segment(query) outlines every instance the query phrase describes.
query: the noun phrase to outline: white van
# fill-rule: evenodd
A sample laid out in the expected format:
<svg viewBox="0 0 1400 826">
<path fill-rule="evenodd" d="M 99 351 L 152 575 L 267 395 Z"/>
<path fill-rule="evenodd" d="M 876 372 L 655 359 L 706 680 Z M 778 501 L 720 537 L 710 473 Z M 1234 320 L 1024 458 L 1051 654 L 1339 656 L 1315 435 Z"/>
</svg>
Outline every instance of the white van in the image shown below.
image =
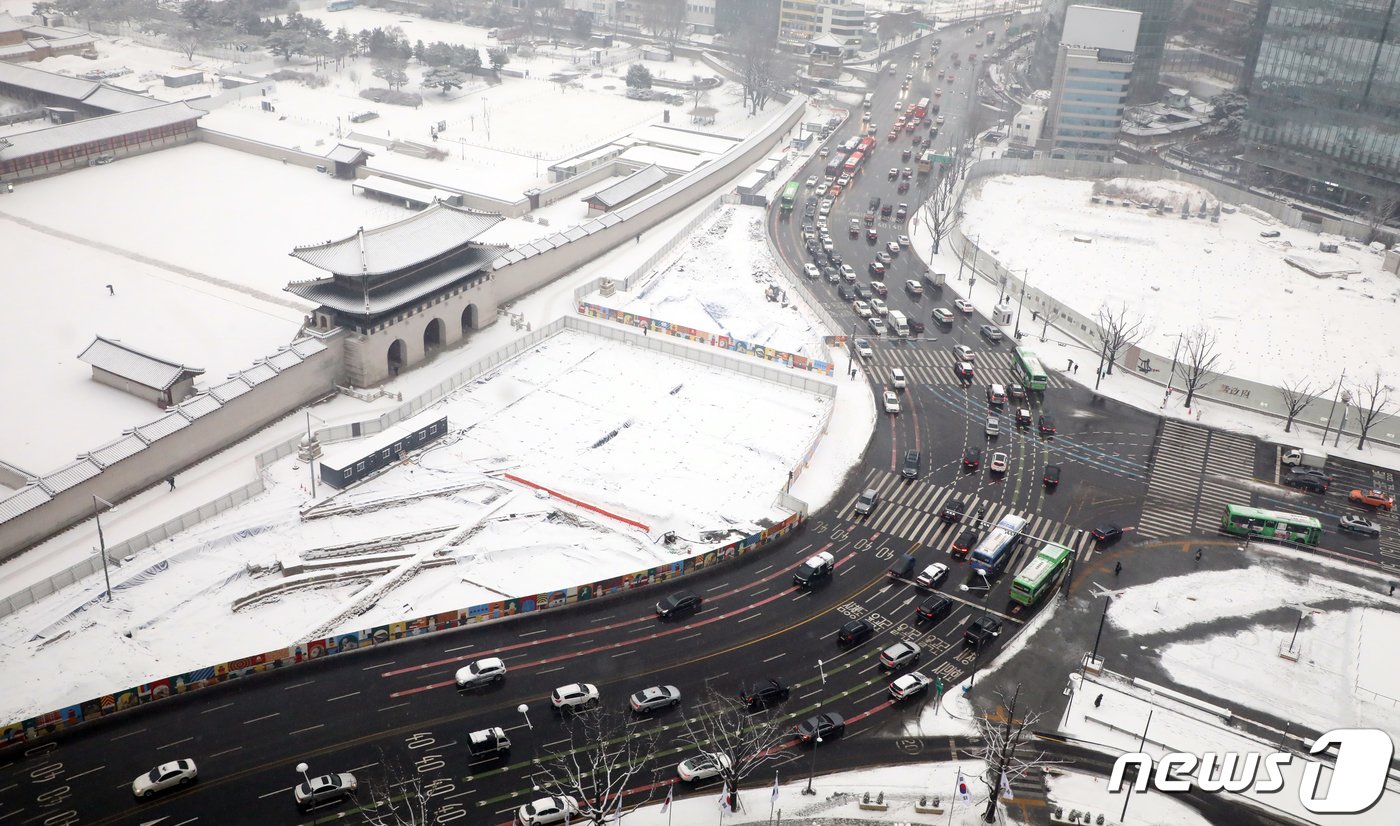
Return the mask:
<svg viewBox="0 0 1400 826">
<path fill-rule="evenodd" d="M 868 111 L 872 109 L 873 103 L 873 93 L 867 93 L 864 97 L 863 104 L 863 108 Z"/>
<path fill-rule="evenodd" d="M 907 380 L 904 371 L 900 368 L 893 368 L 891 375 L 891 386 L 897 390 L 904 390 L 907 386 Z"/>
</svg>

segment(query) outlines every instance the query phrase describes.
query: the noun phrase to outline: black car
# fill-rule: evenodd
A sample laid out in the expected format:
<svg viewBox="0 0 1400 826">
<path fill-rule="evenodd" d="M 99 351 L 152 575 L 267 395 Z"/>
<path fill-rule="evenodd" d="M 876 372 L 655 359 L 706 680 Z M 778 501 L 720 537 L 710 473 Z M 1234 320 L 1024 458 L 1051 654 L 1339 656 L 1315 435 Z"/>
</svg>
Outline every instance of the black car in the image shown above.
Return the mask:
<svg viewBox="0 0 1400 826">
<path fill-rule="evenodd" d="M 1091 532 L 1092 536 L 1100 543 L 1105 544 L 1119 539 L 1123 534 L 1123 529 L 1118 525 L 1114 523 L 1106 523 L 1094 528 Z"/>
<path fill-rule="evenodd" d="M 1043 477 L 1043 482 L 1045 486 L 1053 488 L 1059 486 L 1061 471 L 1061 466 L 1052 464 L 1046 466 Z"/>
<path fill-rule="evenodd" d="M 802 744 L 813 743 L 818 738 L 828 740 L 841 736 L 845 729 L 845 722 L 842 716 L 834 712 L 824 712 L 807 719 L 795 727 L 795 733 Z"/>
<path fill-rule="evenodd" d="M 980 647 L 999 636 L 1002 628 L 1002 621 L 998 618 L 989 614 L 984 614 L 968 625 L 964 633 L 964 644 Z"/>
<path fill-rule="evenodd" d="M 963 500 L 959 498 L 954 498 L 942 510 L 940 517 L 944 522 L 951 523 L 956 523 L 960 521 L 966 513 L 967 509 L 967 503 Z"/>
<path fill-rule="evenodd" d="M 854 291 L 843 284 L 839 285 L 837 290 L 838 296 L 842 301 L 848 301 L 852 300 L 855 293 Z"/>
<path fill-rule="evenodd" d="M 864 284 L 858 283 L 854 285 L 853 290 L 857 298 L 868 301 L 872 296 L 872 292 L 870 288 Z"/>
<path fill-rule="evenodd" d="M 962 461 L 962 465 L 965 470 L 975 471 L 980 468 L 983 452 L 982 448 L 978 447 L 969 447 L 965 452 Z"/>
<path fill-rule="evenodd" d="M 739 693 L 739 700 L 751 711 L 760 710 L 787 701 L 790 695 L 790 688 L 776 679 L 769 679 Z"/>
<path fill-rule="evenodd" d="M 947 616 L 952 610 L 953 602 L 948 596 L 934 595 L 925 600 L 918 606 L 917 613 L 919 618 L 936 622 Z"/>
<path fill-rule="evenodd" d="M 1054 418 L 1048 414 L 1039 416 L 1038 425 L 1039 431 L 1041 435 L 1053 435 L 1057 432 Z"/>
<path fill-rule="evenodd" d="M 916 320 L 910 319 L 908 323 L 911 335 L 918 335 L 924 333 L 926 329 L 925 323 Z"/>
<path fill-rule="evenodd" d="M 1330 487 L 1330 478 L 1321 475 L 1315 474 L 1293 472 L 1288 474 L 1281 480 L 1284 485 L 1319 494 L 1326 494 Z"/>
<path fill-rule="evenodd" d="M 870 199 L 869 204 L 869 210 L 873 211 L 877 209 L 881 206 L 881 196 L 875 196 Z"/>
<path fill-rule="evenodd" d="M 991 343 L 997 343 L 1003 340 L 1004 336 L 1001 330 L 992 325 L 982 325 L 980 328 L 980 334 Z"/>
<path fill-rule="evenodd" d="M 919 476 L 921 463 L 921 455 L 919 451 L 915 450 L 910 450 L 905 452 L 900 474 L 907 479 L 915 479 Z"/>
<path fill-rule="evenodd" d="M 656 612 L 660 618 L 665 619 L 680 615 L 689 612 L 698 612 L 701 608 L 704 599 L 690 590 L 681 590 L 668 595 L 656 604 Z"/>
<path fill-rule="evenodd" d="M 953 544 L 950 550 L 951 554 L 955 557 L 965 557 L 980 539 L 980 533 L 975 529 L 968 529 L 961 532 L 958 538 Z"/>
<path fill-rule="evenodd" d="M 855 619 L 842 626 L 837 637 L 838 646 L 853 646 L 868 639 L 874 634 L 874 627 L 869 621 L 862 619 Z"/>
</svg>

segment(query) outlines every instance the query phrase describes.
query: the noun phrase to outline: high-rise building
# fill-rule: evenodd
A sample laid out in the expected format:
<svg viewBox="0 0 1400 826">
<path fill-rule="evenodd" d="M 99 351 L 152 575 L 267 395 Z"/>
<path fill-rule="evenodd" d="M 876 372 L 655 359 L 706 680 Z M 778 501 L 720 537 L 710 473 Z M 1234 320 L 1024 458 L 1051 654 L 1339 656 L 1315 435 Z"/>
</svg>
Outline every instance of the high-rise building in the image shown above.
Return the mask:
<svg viewBox="0 0 1400 826">
<path fill-rule="evenodd" d="M 1138 12 L 1141 16 L 1138 34 L 1133 50 L 1136 56 L 1134 61 L 1135 71 L 1130 92 L 1130 102 L 1139 103 L 1155 100 L 1159 91 L 1159 79 L 1168 30 L 1178 0 L 1095 0 L 1094 5 Z M 1057 49 L 1062 37 L 1066 11 L 1072 0 L 1045 0 L 1042 6 L 1043 29 L 1031 63 L 1031 78 L 1038 88 L 1046 88 L 1057 57 Z"/>
<path fill-rule="evenodd" d="M 1272 185 L 1345 208 L 1362 209 L 1372 198 L 1400 196 L 1400 0 L 1353 0 L 1326 2 L 1315 0 L 1262 0 L 1257 26 L 1260 38 L 1248 61 L 1249 107 L 1241 130 L 1246 160 Z"/>
<path fill-rule="evenodd" d="M 780 11 L 780 0 L 715 0 L 715 21 L 716 31 L 731 38 L 742 32 L 756 29 L 768 32 L 775 36 L 778 28 Z"/>
<path fill-rule="evenodd" d="M 1134 49 L 1141 15 L 1137 12 L 1093 6 L 1068 6 L 1052 79 L 1051 96 L 1041 136 L 1041 149 L 1052 157 L 1080 160 L 1111 161 L 1116 154 L 1122 118 L 1134 66 Z"/>
</svg>

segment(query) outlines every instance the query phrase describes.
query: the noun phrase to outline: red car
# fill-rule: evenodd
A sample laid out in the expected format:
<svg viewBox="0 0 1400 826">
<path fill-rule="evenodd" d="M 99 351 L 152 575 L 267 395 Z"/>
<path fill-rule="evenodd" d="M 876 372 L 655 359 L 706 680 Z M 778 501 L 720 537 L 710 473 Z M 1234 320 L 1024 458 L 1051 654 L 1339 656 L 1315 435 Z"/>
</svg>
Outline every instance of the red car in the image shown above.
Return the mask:
<svg viewBox="0 0 1400 826">
<path fill-rule="evenodd" d="M 1349 500 L 1354 503 L 1389 511 L 1394 508 L 1394 497 L 1377 489 L 1364 490 L 1357 489 L 1350 491 Z"/>
</svg>

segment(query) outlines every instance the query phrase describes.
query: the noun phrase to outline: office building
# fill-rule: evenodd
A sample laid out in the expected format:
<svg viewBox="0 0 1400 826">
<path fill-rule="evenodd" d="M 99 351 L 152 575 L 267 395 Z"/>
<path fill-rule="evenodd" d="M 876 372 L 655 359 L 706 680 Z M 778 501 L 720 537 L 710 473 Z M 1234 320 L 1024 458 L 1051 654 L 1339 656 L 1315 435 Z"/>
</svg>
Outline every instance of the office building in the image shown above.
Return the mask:
<svg viewBox="0 0 1400 826">
<path fill-rule="evenodd" d="M 1078 160 L 1111 161 L 1117 152 L 1118 137 L 1134 64 L 1133 49 L 1141 16 L 1136 12 L 1101 7 L 1068 6 L 1052 79 L 1051 94 L 1040 147 L 1052 157 Z"/>
<path fill-rule="evenodd" d="M 758 27 L 774 36 L 778 28 L 780 9 L 780 0 L 714 0 L 715 12 L 715 26 L 717 32 L 731 38 L 742 32 Z"/>
<path fill-rule="evenodd" d="M 854 54 L 859 47 L 865 26 L 865 6 L 846 0 L 782 0 L 779 12 L 779 37 L 791 44 L 804 44 L 820 35 L 829 34 L 846 45 L 849 54 Z"/>
<path fill-rule="evenodd" d="M 1159 91 L 1159 79 L 1168 30 L 1178 0 L 1095 0 L 1093 5 L 1137 12 L 1141 15 L 1138 33 L 1133 49 L 1135 55 L 1134 70 L 1129 101 L 1135 104 L 1155 100 Z M 1042 6 L 1043 29 L 1032 60 L 1031 79 L 1037 88 L 1047 88 L 1056 61 L 1058 44 L 1062 41 L 1066 12 L 1071 0 L 1046 0 Z"/>
<path fill-rule="evenodd" d="M 1346 3 L 1320 3 L 1315 0 L 1261 0 L 1258 43 L 1249 59 L 1249 106 L 1241 131 L 1246 161 L 1254 168 L 1258 182 L 1346 209 L 1363 209 L 1372 199 L 1400 196 L 1400 0 L 1350 0 Z"/>
</svg>

